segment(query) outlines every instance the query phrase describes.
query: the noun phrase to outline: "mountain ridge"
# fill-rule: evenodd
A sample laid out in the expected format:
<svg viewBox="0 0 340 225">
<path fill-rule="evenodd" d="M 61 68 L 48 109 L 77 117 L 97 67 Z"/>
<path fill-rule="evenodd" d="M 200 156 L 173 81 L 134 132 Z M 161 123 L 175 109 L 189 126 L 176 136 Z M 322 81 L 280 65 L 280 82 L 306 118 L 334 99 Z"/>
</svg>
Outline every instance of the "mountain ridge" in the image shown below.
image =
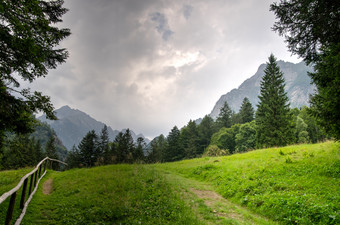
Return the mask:
<svg viewBox="0 0 340 225">
<path fill-rule="evenodd" d="M 55 111 L 58 118 L 59 119 L 54 121 L 46 119 L 45 115 L 38 117 L 39 120 L 48 124 L 54 129 L 57 135 L 61 140 L 65 147 L 70 150 L 74 145 L 76 146 L 80 143 L 83 138 L 89 131 L 94 130 L 99 135 L 105 124 L 102 122 L 98 121 L 89 115 L 77 109 L 73 109 L 69 106 L 65 105 Z M 113 141 L 120 131 L 118 130 L 114 130 L 109 126 L 107 126 L 108 134 L 110 141 Z M 132 130 L 130 130 L 132 138 L 136 141 L 138 137 L 142 137 L 147 143 L 150 141 L 141 134 L 136 135 Z M 123 132 L 127 129 L 123 129 L 122 132 Z"/>
<path fill-rule="evenodd" d="M 292 108 L 296 107 L 300 107 L 304 105 L 309 105 L 309 95 L 315 91 L 315 86 L 311 84 L 311 80 L 307 73 L 313 71 L 312 67 L 306 65 L 302 62 L 296 64 L 279 60 L 277 63 L 284 75 L 286 86 L 285 88 Z M 252 76 L 244 81 L 238 88 L 235 88 L 220 97 L 216 103 L 210 114 L 211 117 L 215 119 L 219 114 L 220 109 L 223 105 L 226 100 L 233 111 L 238 112 L 245 96 L 248 98 L 255 110 L 257 107 L 258 100 L 258 96 L 260 93 L 260 86 L 262 78 L 266 64 L 261 64 L 258 68 L 257 72 Z"/>
</svg>

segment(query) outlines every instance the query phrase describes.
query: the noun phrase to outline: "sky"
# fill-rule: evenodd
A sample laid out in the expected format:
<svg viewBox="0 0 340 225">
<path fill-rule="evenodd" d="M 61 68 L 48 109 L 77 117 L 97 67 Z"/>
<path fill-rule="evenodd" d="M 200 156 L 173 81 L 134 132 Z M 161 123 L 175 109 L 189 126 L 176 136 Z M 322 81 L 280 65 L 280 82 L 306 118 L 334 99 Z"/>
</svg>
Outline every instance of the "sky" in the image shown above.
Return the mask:
<svg viewBox="0 0 340 225">
<path fill-rule="evenodd" d="M 268 11 L 272 1 L 262 0 L 144 0 L 66 0 L 64 6 L 70 10 L 63 16 L 63 22 L 57 26 L 71 29 L 72 34 L 61 42 L 60 47 L 68 49 L 70 55 L 67 62 L 50 71 L 48 75 L 33 82 L 29 86 L 34 90 L 38 90 L 51 97 L 51 101 L 56 109 L 66 105 L 84 112 L 117 130 L 128 128 L 149 138 L 162 134 L 167 135 L 173 126 L 184 127 L 190 119 L 194 120 L 210 113 L 220 96 L 239 86 L 243 81 L 255 74 L 259 65 L 266 62 L 272 52 L 277 59 L 296 63 L 302 61 L 289 53 L 283 38 L 271 30 L 275 20 L 273 12 Z"/>
</svg>

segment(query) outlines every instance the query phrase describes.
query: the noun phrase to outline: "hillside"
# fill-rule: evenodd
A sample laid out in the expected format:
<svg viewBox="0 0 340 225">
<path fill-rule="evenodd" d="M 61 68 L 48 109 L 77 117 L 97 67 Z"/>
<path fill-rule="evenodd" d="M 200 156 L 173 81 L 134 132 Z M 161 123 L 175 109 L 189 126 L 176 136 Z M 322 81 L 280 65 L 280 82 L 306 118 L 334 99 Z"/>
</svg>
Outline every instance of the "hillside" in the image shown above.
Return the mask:
<svg viewBox="0 0 340 225">
<path fill-rule="evenodd" d="M 73 145 L 77 146 L 83 138 L 89 131 L 94 130 L 99 135 L 105 124 L 93 118 L 87 114 L 79 110 L 70 108 L 69 106 L 63 106 L 55 111 L 58 118 L 59 119 L 55 121 L 47 120 L 45 115 L 38 118 L 40 121 L 48 123 L 55 131 L 57 135 L 61 140 L 65 147 L 70 150 L 73 146 Z M 110 141 L 113 141 L 120 131 L 114 130 L 108 125 L 108 133 Z M 138 137 L 146 138 L 141 134 L 137 135 L 131 130 L 132 139 L 137 140 Z M 147 139 L 144 140 L 148 143 Z"/>
<path fill-rule="evenodd" d="M 313 68 L 306 66 L 303 62 L 296 64 L 282 61 L 278 61 L 277 63 L 284 75 L 286 83 L 286 89 L 290 102 L 292 108 L 296 107 L 300 107 L 304 105 L 309 105 L 309 95 L 314 92 L 314 87 L 311 83 L 311 80 L 307 74 L 307 72 L 311 72 Z M 233 111 L 238 112 L 244 97 L 247 97 L 255 109 L 258 102 L 258 96 L 260 92 L 260 83 L 265 70 L 266 64 L 261 64 L 258 69 L 256 73 L 251 77 L 243 82 L 237 89 L 234 89 L 224 95 L 222 95 L 215 105 L 210 115 L 212 118 L 216 118 L 218 116 L 220 109 L 223 105 L 226 100 Z"/>
<path fill-rule="evenodd" d="M 340 143 L 327 142 L 319 144 L 299 145 L 277 148 L 265 149 L 223 157 L 212 158 L 208 157 L 171 163 L 150 165 L 116 165 L 100 167 L 89 169 L 73 169 L 62 173 L 50 172 L 44 180 L 52 179 L 53 187 L 50 194 L 43 194 L 41 187 L 31 204 L 22 224 L 89 224 L 93 223 L 108 224 L 116 223 L 139 224 L 273 224 L 277 222 L 281 224 L 339 224 L 340 196 Z"/>
</svg>

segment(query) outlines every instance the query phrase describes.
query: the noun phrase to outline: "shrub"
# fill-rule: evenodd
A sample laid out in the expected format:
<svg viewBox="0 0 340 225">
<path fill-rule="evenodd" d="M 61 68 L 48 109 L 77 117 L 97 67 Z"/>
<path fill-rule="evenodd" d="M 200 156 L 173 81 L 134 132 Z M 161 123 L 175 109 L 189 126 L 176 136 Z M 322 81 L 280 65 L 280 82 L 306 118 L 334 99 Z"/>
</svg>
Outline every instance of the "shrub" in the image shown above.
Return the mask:
<svg viewBox="0 0 340 225">
<path fill-rule="evenodd" d="M 204 155 L 202 156 L 224 156 L 229 154 L 229 151 L 227 150 L 221 149 L 216 145 L 209 145 L 206 149 Z"/>
</svg>

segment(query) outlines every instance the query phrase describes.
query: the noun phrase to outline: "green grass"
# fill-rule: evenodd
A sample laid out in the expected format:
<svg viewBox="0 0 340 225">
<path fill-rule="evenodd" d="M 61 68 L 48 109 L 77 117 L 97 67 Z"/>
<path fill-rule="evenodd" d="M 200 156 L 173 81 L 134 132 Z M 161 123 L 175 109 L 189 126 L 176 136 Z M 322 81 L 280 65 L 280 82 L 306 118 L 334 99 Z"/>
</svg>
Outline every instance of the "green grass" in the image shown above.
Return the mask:
<svg viewBox="0 0 340 225">
<path fill-rule="evenodd" d="M 25 169 L 0 171 L 0 196 L 13 188 L 18 184 L 22 177 L 34 169 L 32 168 L 23 168 Z"/>
<path fill-rule="evenodd" d="M 48 171 L 29 207 L 26 215 L 22 224 L 277 224 L 340 224 L 340 143 L 327 142 L 322 144 L 289 146 L 282 148 L 271 148 L 223 157 L 209 157 L 164 164 L 144 165 L 113 165 L 88 169 L 75 169 L 63 172 Z M 53 179 L 53 189 L 50 195 L 43 195 L 42 190 L 42 184 L 48 179 Z"/>
<path fill-rule="evenodd" d="M 34 169 L 32 168 L 22 168 L 24 169 L 14 170 L 0 171 L 0 196 L 6 192 L 10 191 L 12 189 L 18 184 L 22 177 L 26 175 L 28 173 Z M 9 197 L 1 204 L 0 205 L 0 224 L 4 224 L 5 222 L 7 209 L 8 209 L 10 197 Z M 13 217 L 17 217 L 20 215 L 21 211 L 19 208 L 19 204 L 21 197 L 22 192 L 22 188 L 20 188 L 17 193 L 16 202 L 14 210 Z M 26 193 L 26 195 L 26 200 L 28 197 Z"/>
<path fill-rule="evenodd" d="M 248 153 L 223 157 L 209 158 L 209 157 L 172 163 L 161 164 L 156 167 L 175 172 L 185 177 L 207 182 L 213 185 L 218 192 L 226 198 L 233 202 L 247 207 L 255 212 L 282 223 L 291 224 L 340 224 L 340 143 L 327 142 L 326 143 L 310 145 L 298 145 L 281 148 L 276 148 L 253 151 Z"/>
<path fill-rule="evenodd" d="M 41 188 L 35 197 L 22 224 L 129 224 L 200 224 L 200 222 L 190 208 L 185 204 L 180 195 L 159 173 L 147 167 L 139 165 L 114 165 L 110 166 L 100 167 L 89 169 L 76 169 L 60 173 L 54 172 L 48 176 L 53 179 L 53 192 L 49 195 L 45 195 L 41 193 Z"/>
</svg>

